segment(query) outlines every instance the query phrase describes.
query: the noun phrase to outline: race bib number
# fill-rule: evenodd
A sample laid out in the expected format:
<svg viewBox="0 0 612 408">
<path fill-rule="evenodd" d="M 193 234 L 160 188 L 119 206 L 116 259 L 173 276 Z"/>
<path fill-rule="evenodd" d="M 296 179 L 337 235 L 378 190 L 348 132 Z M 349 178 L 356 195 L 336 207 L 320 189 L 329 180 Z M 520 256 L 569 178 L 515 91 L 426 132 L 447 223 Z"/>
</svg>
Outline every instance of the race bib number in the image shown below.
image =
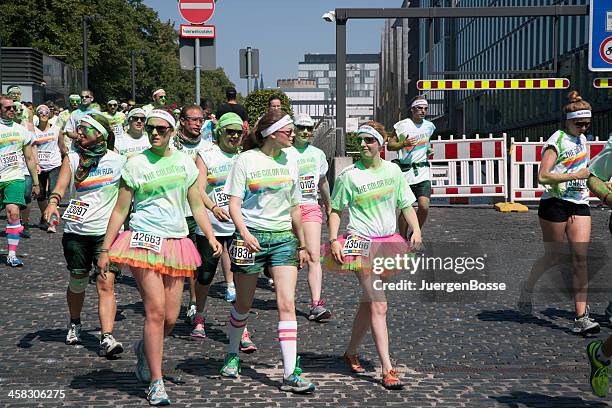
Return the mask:
<svg viewBox="0 0 612 408">
<path fill-rule="evenodd" d="M 163 238 L 152 234 L 141 232 L 133 232 L 130 241 L 130 248 L 138 248 L 149 249 L 157 253 L 160 253 L 162 244 L 163 242 Z"/>
<path fill-rule="evenodd" d="M 19 167 L 21 163 L 18 153 L 19 152 L 10 152 L 0 156 L 0 168 L 3 169 L 11 167 Z"/>
<path fill-rule="evenodd" d="M 250 252 L 246 247 L 243 240 L 233 240 L 230 246 L 229 250 L 229 254 L 232 262 L 237 265 L 254 265 L 254 253 Z"/>
<path fill-rule="evenodd" d="M 349 234 L 344 244 L 342 251 L 343 255 L 358 256 L 368 256 L 370 251 L 371 241 L 368 237 L 362 236 L 358 234 Z"/>
<path fill-rule="evenodd" d="M 117 137 L 123 135 L 124 130 L 122 124 L 114 124 L 116 125 L 112 125 L 113 132 L 116 138 Z"/>
<path fill-rule="evenodd" d="M 303 175 L 305 176 L 300 176 L 299 180 L 301 193 L 303 195 L 315 195 L 316 193 L 315 176 L 313 175 Z"/>
<path fill-rule="evenodd" d="M 72 199 L 69 204 L 69 205 L 61 217 L 66 220 L 71 221 L 78 223 L 82 223 L 88 210 L 90 205 L 86 202 Z"/>
<path fill-rule="evenodd" d="M 38 156 L 39 164 L 46 164 L 50 163 L 51 159 L 52 152 L 48 151 L 40 151 L 39 149 Z"/>
<path fill-rule="evenodd" d="M 581 191 L 587 189 L 587 180 L 583 179 L 579 179 L 581 180 L 573 180 L 569 181 L 566 183 L 566 187 L 567 191 Z"/>
<path fill-rule="evenodd" d="M 229 205 L 229 195 L 225 194 L 223 190 L 224 190 L 224 187 L 215 187 L 213 191 L 215 200 L 215 204 L 219 207 L 224 207 Z"/>
</svg>

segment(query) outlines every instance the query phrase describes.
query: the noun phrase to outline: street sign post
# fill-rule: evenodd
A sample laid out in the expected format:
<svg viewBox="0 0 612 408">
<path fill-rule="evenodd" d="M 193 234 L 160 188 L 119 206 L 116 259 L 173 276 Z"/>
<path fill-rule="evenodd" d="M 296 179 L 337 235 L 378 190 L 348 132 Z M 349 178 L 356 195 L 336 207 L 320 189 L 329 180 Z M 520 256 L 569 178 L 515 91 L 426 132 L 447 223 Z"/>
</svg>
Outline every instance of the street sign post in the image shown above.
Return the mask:
<svg viewBox="0 0 612 408">
<path fill-rule="evenodd" d="M 245 48 L 247 49 L 240 49 L 239 52 L 240 78 L 247 79 L 247 94 L 250 93 L 250 82 L 251 78 L 259 78 L 259 49 L 255 49 L 250 47 Z"/>
<path fill-rule="evenodd" d="M 589 70 L 594 71 L 612 71 L 612 1 L 608 0 L 591 0 L 590 5 L 590 15 L 589 20 L 590 24 L 589 33 L 590 31 L 589 52 Z"/>
<path fill-rule="evenodd" d="M 207 71 L 216 69 L 216 48 L 215 39 L 200 39 L 199 54 L 201 69 Z M 180 67 L 184 70 L 194 70 L 195 66 L 195 38 L 179 38 L 180 56 Z"/>
<path fill-rule="evenodd" d="M 193 24 L 203 24 L 211 18 L 214 12 L 215 6 L 215 0 L 179 0 L 178 8 L 181 15 L 184 19 Z"/>
</svg>

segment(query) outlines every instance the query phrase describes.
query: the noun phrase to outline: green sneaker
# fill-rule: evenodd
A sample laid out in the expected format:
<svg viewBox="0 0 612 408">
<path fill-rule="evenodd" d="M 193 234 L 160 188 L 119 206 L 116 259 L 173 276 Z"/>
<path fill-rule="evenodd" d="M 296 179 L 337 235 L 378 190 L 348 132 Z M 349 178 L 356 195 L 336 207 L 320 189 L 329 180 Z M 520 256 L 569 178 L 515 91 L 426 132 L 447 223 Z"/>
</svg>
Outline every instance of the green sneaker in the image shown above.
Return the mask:
<svg viewBox="0 0 612 408">
<path fill-rule="evenodd" d="M 315 385 L 307 380 L 301 376 L 303 370 L 299 367 L 300 361 L 299 355 L 296 360 L 296 366 L 292 374 L 288 378 L 283 378 L 283 383 L 280 388 L 283 391 L 287 391 L 295 393 L 302 394 L 310 393 L 315 391 Z"/>
<path fill-rule="evenodd" d="M 236 354 L 228 354 L 225 359 L 224 364 L 220 371 L 221 375 L 226 377 L 237 378 L 241 371 L 240 363 L 239 358 Z"/>
<path fill-rule="evenodd" d="M 597 353 L 602 346 L 603 342 L 599 340 L 598 341 L 594 341 L 588 344 L 587 349 L 587 353 L 589 360 L 591 369 L 590 378 L 590 384 L 594 394 L 600 397 L 606 397 L 608 393 L 609 382 L 608 377 L 608 369 L 609 363 L 605 364 L 597 359 Z"/>
</svg>

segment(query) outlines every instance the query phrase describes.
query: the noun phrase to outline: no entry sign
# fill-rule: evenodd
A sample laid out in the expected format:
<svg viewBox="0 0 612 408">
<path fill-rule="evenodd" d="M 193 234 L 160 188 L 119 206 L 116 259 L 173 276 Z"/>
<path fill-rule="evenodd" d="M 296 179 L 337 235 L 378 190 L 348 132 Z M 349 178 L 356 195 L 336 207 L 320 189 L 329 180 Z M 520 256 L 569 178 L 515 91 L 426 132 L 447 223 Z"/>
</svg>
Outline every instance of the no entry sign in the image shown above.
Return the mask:
<svg viewBox="0 0 612 408">
<path fill-rule="evenodd" d="M 213 16 L 215 5 L 215 0 L 179 0 L 179 11 L 183 18 L 193 24 L 202 24 L 208 21 Z"/>
</svg>

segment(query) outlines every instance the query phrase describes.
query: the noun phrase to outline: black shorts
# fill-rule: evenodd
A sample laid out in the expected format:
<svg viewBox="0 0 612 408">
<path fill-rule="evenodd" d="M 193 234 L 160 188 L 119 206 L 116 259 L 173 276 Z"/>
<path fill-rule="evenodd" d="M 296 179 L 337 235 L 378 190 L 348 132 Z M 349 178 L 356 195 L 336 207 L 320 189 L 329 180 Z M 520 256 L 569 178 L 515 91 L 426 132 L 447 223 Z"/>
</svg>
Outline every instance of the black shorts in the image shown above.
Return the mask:
<svg viewBox="0 0 612 408">
<path fill-rule="evenodd" d="M 430 180 L 426 180 L 415 184 L 409 185 L 415 197 L 415 198 L 424 197 L 430 198 L 431 197 L 432 189 L 431 182 Z"/>
<path fill-rule="evenodd" d="M 62 237 L 62 242 L 64 254 L 67 264 L 67 268 L 71 274 L 79 275 L 84 274 L 88 275 L 93 267 L 95 276 L 100 273 L 97 266 L 97 262 L 100 255 L 105 236 L 104 235 L 96 236 L 89 236 L 70 233 L 64 233 Z M 115 264 L 110 264 L 109 270 L 117 276 L 120 275 L 120 270 Z"/>
<path fill-rule="evenodd" d="M 538 212 L 538 216 L 543 219 L 552 222 L 567 222 L 571 216 L 590 216 L 590 207 L 586 204 L 578 204 L 553 197 L 541 200 L 540 201 Z"/>
<path fill-rule="evenodd" d="M 196 277 L 198 282 L 202 285 L 210 285 L 213 281 L 220 258 L 221 257 L 213 257 L 213 251 L 207 238 L 201 235 L 196 235 L 196 245 L 202 260 L 201 266 L 197 268 L 197 273 Z M 217 236 L 216 238 L 219 243 L 224 246 L 227 245 L 229 248 L 232 238 L 231 234 L 228 236 Z"/>
</svg>

